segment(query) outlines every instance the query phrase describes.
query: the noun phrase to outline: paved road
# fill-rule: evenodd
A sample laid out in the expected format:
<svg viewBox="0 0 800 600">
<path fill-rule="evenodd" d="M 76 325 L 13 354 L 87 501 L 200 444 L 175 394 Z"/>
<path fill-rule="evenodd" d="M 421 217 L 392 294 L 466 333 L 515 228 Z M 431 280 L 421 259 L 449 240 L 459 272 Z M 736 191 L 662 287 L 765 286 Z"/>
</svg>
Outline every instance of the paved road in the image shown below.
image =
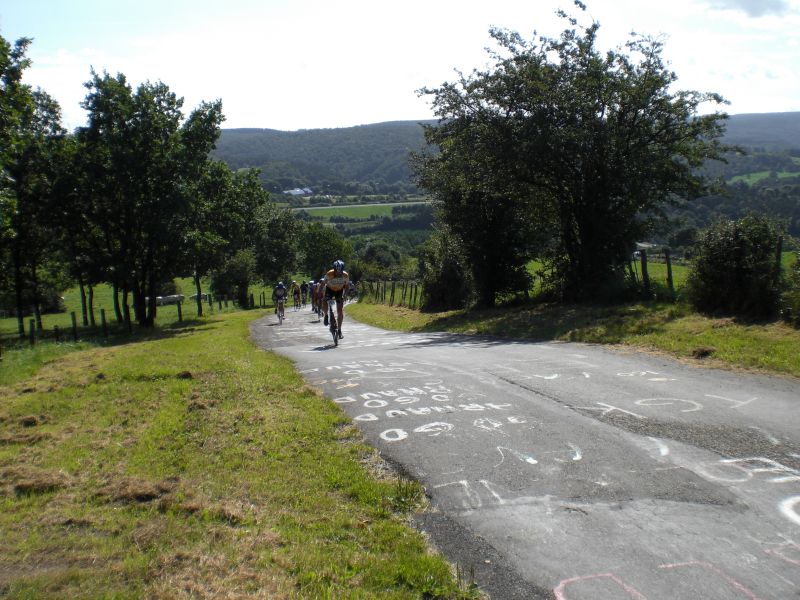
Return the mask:
<svg viewBox="0 0 800 600">
<path fill-rule="evenodd" d="M 741 375 L 692 367 L 667 359 L 573 343 L 534 343 L 447 334 L 406 334 L 382 330 L 345 320 L 345 339 L 334 349 L 326 329 L 306 310 L 288 313 L 282 327 L 271 316 L 253 323 L 251 332 L 259 345 L 290 357 L 309 383 L 320 388 L 354 419 L 381 454 L 424 485 L 434 508 L 419 521 L 443 553 L 467 569 L 474 568 L 476 580 L 494 598 L 555 598 L 561 600 L 800 599 L 800 382 L 783 379 Z"/>
</svg>

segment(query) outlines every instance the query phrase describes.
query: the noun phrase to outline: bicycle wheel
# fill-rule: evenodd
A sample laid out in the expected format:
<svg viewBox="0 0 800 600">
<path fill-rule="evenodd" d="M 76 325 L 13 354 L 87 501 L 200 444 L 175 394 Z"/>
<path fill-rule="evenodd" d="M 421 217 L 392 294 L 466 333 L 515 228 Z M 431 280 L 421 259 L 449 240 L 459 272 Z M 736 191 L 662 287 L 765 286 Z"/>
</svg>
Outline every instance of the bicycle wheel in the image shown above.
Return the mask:
<svg viewBox="0 0 800 600">
<path fill-rule="evenodd" d="M 330 330 L 335 346 L 338 346 L 338 330 L 335 315 L 333 311 L 334 310 L 330 310 Z"/>
</svg>

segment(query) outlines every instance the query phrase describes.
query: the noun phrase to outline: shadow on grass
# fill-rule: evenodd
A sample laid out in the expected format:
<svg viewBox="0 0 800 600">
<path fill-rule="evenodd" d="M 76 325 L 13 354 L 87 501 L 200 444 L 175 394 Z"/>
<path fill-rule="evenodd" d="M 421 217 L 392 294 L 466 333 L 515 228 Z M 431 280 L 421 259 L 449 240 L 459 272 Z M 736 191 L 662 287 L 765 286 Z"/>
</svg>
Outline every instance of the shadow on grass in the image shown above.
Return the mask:
<svg viewBox="0 0 800 600">
<path fill-rule="evenodd" d="M 53 331 L 47 331 L 45 335 L 36 338 L 34 345 L 30 344 L 29 338 L 6 336 L 0 340 L 0 385 L 8 385 L 36 372 L 41 366 L 55 359 L 68 354 L 92 348 L 108 348 L 189 335 L 195 332 L 214 329 L 220 326 L 214 315 L 207 317 L 187 319 L 170 323 L 157 324 L 151 328 L 133 326 L 130 333 L 126 326 L 117 323 L 109 324 L 105 336 L 102 327 L 82 327 L 78 329 L 78 341 L 74 340 L 71 329 L 66 331 L 62 329 L 57 340 Z M 241 311 L 231 311 L 222 314 L 226 315 Z"/>
<path fill-rule="evenodd" d="M 446 331 L 495 336 L 503 338 L 520 338 L 537 341 L 555 340 L 600 343 L 619 343 L 629 336 L 661 332 L 665 329 L 667 323 L 685 314 L 685 310 L 677 305 L 665 303 L 635 303 L 614 306 L 537 304 L 465 311 L 435 319 L 423 326 L 416 328 L 418 332 Z"/>
</svg>

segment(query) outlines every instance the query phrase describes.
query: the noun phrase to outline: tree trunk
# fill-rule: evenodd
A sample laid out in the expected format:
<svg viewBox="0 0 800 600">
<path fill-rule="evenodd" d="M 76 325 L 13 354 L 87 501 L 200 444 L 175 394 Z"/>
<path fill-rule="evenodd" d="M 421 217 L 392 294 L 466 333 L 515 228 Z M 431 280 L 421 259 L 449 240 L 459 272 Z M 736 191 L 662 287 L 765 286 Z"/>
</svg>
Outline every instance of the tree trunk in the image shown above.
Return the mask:
<svg viewBox="0 0 800 600">
<path fill-rule="evenodd" d="M 197 316 L 203 316 L 202 296 L 201 287 L 200 277 L 197 271 L 195 271 L 194 276 L 194 280 L 196 292 Z"/>
<path fill-rule="evenodd" d="M 89 318 L 91 326 L 94 327 L 96 326 L 96 322 L 94 312 L 94 308 L 93 304 L 94 296 L 93 286 L 91 283 L 87 285 L 89 289 L 88 298 L 88 306 Z"/>
<path fill-rule="evenodd" d="M 119 302 L 119 289 L 116 280 L 112 283 L 113 289 L 113 305 L 116 319 L 117 323 L 122 323 L 123 319 Z"/>
<path fill-rule="evenodd" d="M 41 332 L 43 329 L 41 314 L 41 305 L 39 289 L 38 276 L 35 264 L 31 271 L 32 279 L 33 309 L 36 326 L 37 331 Z"/>
<path fill-rule="evenodd" d="M 22 287 L 23 287 L 21 270 L 15 261 L 14 271 L 15 269 L 15 288 L 16 310 L 17 315 L 19 338 L 24 339 L 25 337 L 25 326 L 24 322 L 23 299 Z"/>
<path fill-rule="evenodd" d="M 153 327 L 155 323 L 157 307 L 156 306 L 156 295 L 158 291 L 151 275 L 146 281 L 146 289 L 148 293 L 148 298 L 146 308 L 144 315 L 144 319 L 140 321 L 140 324 L 146 327 Z"/>
<path fill-rule="evenodd" d="M 130 311 L 128 300 L 129 291 L 126 285 L 123 289 L 123 306 L 122 304 L 123 311 L 123 315 L 124 321 L 130 333 L 132 327 Z"/>
<path fill-rule="evenodd" d="M 87 327 L 89 323 L 88 321 L 87 304 L 86 294 L 83 280 L 79 277 L 79 284 L 81 303 L 82 314 L 82 318 L 83 326 Z"/>
</svg>

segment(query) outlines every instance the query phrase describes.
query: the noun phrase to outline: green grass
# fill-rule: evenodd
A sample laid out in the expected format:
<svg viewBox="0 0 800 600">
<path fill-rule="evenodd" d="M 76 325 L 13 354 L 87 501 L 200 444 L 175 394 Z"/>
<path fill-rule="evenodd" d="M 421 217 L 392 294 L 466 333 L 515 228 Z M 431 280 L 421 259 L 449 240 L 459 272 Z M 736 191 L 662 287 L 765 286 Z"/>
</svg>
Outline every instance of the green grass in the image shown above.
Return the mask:
<svg viewBox="0 0 800 600">
<path fill-rule="evenodd" d="M 445 561 L 428 549 L 422 536 L 405 525 L 405 511 L 419 507 L 424 495 L 417 483 L 372 475 L 379 458 L 337 406 L 303 383 L 290 361 L 255 348 L 249 339 L 248 324 L 265 311 L 236 311 L 154 331 L 148 337 L 112 347 L 61 347 L 22 375 L 8 376 L 7 371 L 25 364 L 22 347 L 12 363 L 1 361 L 0 405 L 0 596 L 11 598 L 185 598 L 201 597 L 340 598 L 460 598 L 475 595 L 457 583 Z M 34 352 L 56 344 L 43 342 Z"/>
<path fill-rule="evenodd" d="M 635 303 L 618 306 L 587 306 L 532 305 L 481 310 L 428 313 L 376 304 L 359 303 L 347 306 L 348 315 L 372 325 L 389 329 L 424 332 L 441 331 L 540 340 L 557 340 L 632 346 L 647 351 L 664 352 L 678 358 L 691 360 L 698 351 L 711 351 L 711 357 L 704 363 L 721 367 L 750 369 L 768 373 L 800 377 L 800 331 L 780 322 L 760 324 L 741 323 L 731 319 L 713 319 L 693 313 L 684 303 Z"/>
<path fill-rule="evenodd" d="M 333 216 L 341 216 L 353 218 L 368 218 L 374 216 L 380 217 L 387 216 L 393 216 L 392 207 L 411 204 L 419 204 L 419 202 L 412 203 L 404 202 L 405 203 L 385 204 L 381 204 L 362 206 L 357 205 L 351 206 L 315 207 L 305 207 L 304 209 L 314 216 L 320 216 L 327 220 Z"/>
<path fill-rule="evenodd" d="M 42 314 L 43 331 L 51 338 L 56 325 L 68 338 L 71 334 L 71 313 L 75 312 L 81 339 L 96 340 L 101 337 L 101 309 L 104 309 L 108 327 L 112 332 L 120 327 L 116 322 L 113 306 L 113 293 L 111 285 L 101 284 L 94 287 L 94 299 L 95 327 L 83 327 L 80 296 L 80 291 L 76 285 L 63 293 L 65 312 Z M 195 301 L 189 298 L 196 292 L 192 278 L 179 278 L 175 280 L 177 293 L 186 296 L 181 308 L 183 319 L 191 319 L 197 314 Z M 0 343 L 7 345 L 17 343 L 18 325 L 16 317 L 0 318 Z M 156 323 L 162 326 L 168 326 L 178 323 L 179 316 L 177 305 L 157 306 Z M 218 298 L 210 308 L 208 302 L 204 303 L 204 313 L 229 312 L 236 309 L 232 301 L 223 301 L 221 306 Z M 271 305 L 271 289 L 254 285 L 250 290 L 257 305 L 260 301 L 260 295 L 263 291 L 266 295 L 266 305 Z M 29 329 L 29 323 L 33 316 L 29 315 L 24 317 L 24 324 L 27 336 Z M 203 282 L 202 287 L 204 294 L 209 292 L 208 282 Z M 129 297 L 129 303 L 132 312 L 132 299 Z"/>
<path fill-rule="evenodd" d="M 743 182 L 748 185 L 752 185 L 770 176 L 771 171 L 760 171 L 732 177 L 727 183 L 731 184 L 739 182 Z M 793 177 L 800 177 L 800 172 L 794 172 L 782 171 L 776 173 L 778 179 L 781 179 Z"/>
</svg>

